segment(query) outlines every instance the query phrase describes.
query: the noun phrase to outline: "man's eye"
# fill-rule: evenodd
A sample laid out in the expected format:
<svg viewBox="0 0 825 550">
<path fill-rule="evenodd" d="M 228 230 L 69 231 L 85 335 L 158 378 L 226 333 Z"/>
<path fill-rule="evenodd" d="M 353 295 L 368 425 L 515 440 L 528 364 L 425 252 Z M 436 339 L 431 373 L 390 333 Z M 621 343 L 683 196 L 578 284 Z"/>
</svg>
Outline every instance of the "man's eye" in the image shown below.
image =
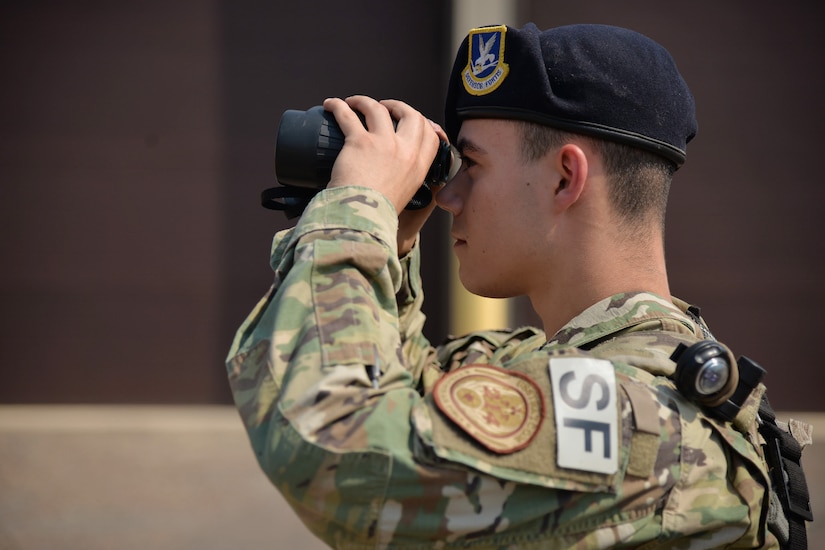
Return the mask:
<svg viewBox="0 0 825 550">
<path fill-rule="evenodd" d="M 476 164 L 475 163 L 471 158 L 465 156 L 461 156 L 461 169 L 468 169 Z"/>
</svg>

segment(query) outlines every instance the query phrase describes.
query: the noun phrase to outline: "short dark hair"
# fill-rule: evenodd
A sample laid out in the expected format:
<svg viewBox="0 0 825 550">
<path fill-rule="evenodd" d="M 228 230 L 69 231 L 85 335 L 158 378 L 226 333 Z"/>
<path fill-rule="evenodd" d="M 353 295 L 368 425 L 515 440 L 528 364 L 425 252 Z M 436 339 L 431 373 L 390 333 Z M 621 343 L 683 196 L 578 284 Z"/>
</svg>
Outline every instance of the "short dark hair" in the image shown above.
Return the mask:
<svg viewBox="0 0 825 550">
<path fill-rule="evenodd" d="M 514 121 L 519 127 L 522 144 L 522 157 L 525 162 L 538 160 L 550 151 L 561 147 L 568 142 L 585 141 L 591 145 L 601 157 L 610 180 L 610 200 L 616 212 L 631 225 L 655 215 L 664 231 L 665 211 L 671 182 L 677 167 L 675 163 L 656 154 L 624 144 L 599 138 L 564 131 L 548 126 L 526 121 Z"/>
</svg>

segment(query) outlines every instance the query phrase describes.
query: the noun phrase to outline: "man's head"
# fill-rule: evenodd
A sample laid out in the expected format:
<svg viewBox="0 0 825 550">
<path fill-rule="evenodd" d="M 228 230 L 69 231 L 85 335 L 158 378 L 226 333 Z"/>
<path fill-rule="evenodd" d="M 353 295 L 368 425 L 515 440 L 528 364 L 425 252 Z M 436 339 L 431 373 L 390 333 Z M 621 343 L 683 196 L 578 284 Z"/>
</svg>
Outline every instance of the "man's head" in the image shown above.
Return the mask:
<svg viewBox="0 0 825 550">
<path fill-rule="evenodd" d="M 693 99 L 667 51 L 649 39 L 629 30 L 597 25 L 580 25 L 539 32 L 533 24 L 520 29 L 493 27 L 473 30 L 459 51 L 450 81 L 446 109 L 446 131 L 463 158 L 458 175 L 436 196 L 439 206 L 453 214 L 453 230 L 462 283 L 473 293 L 496 297 L 526 294 L 538 309 L 569 300 L 568 314 L 599 296 L 641 287 L 667 296 L 662 247 L 665 204 L 672 175 L 685 158 L 685 147 L 696 131 Z M 547 327 L 556 323 L 541 314 Z"/>
<path fill-rule="evenodd" d="M 618 142 L 662 156 L 678 166 L 685 161 L 687 143 L 697 132 L 694 99 L 669 53 L 653 40 L 631 30 L 605 25 L 572 25 L 541 31 L 531 23 L 520 29 L 503 26 L 485 27 L 472 30 L 459 49 L 449 81 L 445 111 L 446 131 L 452 142 L 456 139 L 463 120 L 474 118 L 501 118 L 529 121 L 566 131 Z"/>
</svg>

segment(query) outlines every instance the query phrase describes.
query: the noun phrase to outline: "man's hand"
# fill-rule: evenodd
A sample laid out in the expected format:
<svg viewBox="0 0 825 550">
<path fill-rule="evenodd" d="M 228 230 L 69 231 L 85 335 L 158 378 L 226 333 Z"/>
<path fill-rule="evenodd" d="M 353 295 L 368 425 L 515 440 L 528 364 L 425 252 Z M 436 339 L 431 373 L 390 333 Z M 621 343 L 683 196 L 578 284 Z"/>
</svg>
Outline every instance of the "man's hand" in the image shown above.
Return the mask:
<svg viewBox="0 0 825 550">
<path fill-rule="evenodd" d="M 407 104 L 396 100 L 384 100 L 380 102 L 365 96 L 355 96 L 345 99 L 331 98 L 324 101 L 324 108 L 333 113 L 345 136 L 345 144 L 334 165 L 328 187 L 355 185 L 370 187 L 384 194 L 394 205 L 399 216 L 399 255 L 406 254 L 411 248 L 420 229 L 434 209 L 435 200 L 426 208 L 416 211 L 404 211 L 405 207 L 422 183 L 434 159 L 440 139 L 447 140 L 444 131 Z M 365 128 L 355 111 L 364 115 L 367 127 Z M 393 119 L 397 121 L 397 126 L 393 126 Z"/>
<path fill-rule="evenodd" d="M 398 255 L 400 257 L 404 256 L 411 250 L 415 243 L 418 235 L 421 229 L 436 207 L 435 194 L 444 185 L 441 185 L 437 188 L 432 188 L 433 198 L 430 204 L 423 208 L 416 210 L 404 210 L 399 215 L 399 223 L 397 239 Z"/>
</svg>

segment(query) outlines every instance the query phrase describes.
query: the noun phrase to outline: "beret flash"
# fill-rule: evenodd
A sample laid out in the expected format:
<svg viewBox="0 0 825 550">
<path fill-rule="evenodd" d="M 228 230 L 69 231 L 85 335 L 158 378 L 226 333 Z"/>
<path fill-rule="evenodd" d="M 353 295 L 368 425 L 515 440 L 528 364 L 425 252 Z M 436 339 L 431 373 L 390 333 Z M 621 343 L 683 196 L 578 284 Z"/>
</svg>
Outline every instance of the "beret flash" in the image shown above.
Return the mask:
<svg viewBox="0 0 825 550">
<path fill-rule="evenodd" d="M 501 25 L 472 29 L 459 48 L 449 80 L 445 110 L 446 133 L 455 142 L 463 120 L 474 118 L 500 118 L 526 120 L 568 131 L 612 140 L 653 152 L 670 160 L 679 166 L 685 162 L 687 144 L 697 133 L 694 99 L 669 52 L 651 39 L 634 31 L 613 26 L 588 24 L 572 25 L 541 31 L 532 22 L 519 29 Z"/>
</svg>

